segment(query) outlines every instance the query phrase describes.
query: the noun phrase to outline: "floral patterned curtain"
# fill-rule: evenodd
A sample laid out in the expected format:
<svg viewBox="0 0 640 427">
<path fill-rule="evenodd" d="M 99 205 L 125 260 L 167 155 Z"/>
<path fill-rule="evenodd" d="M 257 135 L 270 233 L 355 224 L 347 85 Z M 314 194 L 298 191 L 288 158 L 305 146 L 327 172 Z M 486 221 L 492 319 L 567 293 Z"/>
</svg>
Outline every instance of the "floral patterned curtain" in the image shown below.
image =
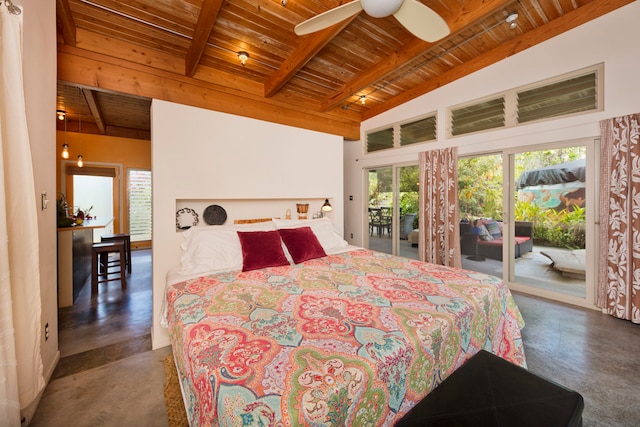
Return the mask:
<svg viewBox="0 0 640 427">
<path fill-rule="evenodd" d="M 459 246 L 459 219 L 457 191 L 457 148 L 447 148 L 447 149 L 427 151 L 419 154 L 420 185 L 420 196 L 419 235 L 420 259 L 431 263 L 461 268 L 461 258 Z"/>
<path fill-rule="evenodd" d="M 600 121 L 601 135 L 600 242 L 606 242 L 600 250 L 597 305 L 610 315 L 640 324 L 640 113 L 606 120 Z"/>
</svg>

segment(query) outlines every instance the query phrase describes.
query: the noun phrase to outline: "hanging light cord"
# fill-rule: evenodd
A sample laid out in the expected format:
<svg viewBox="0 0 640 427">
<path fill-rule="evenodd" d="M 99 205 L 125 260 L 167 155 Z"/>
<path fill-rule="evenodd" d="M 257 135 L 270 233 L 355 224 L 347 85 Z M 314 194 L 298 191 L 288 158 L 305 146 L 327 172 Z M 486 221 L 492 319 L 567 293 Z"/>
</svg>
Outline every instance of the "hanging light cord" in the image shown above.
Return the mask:
<svg viewBox="0 0 640 427">
<path fill-rule="evenodd" d="M 4 3 L 7 8 L 9 13 L 13 15 L 20 15 L 22 11 L 19 6 L 14 5 L 12 1 L 10 0 L 5 0 Z"/>
</svg>

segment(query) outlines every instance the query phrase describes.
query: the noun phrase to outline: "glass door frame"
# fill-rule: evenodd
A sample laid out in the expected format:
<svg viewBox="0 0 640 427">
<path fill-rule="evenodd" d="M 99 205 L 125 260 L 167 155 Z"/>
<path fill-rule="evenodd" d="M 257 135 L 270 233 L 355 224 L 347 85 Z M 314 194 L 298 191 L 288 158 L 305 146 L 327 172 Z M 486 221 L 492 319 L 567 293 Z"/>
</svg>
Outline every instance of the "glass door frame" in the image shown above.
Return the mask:
<svg viewBox="0 0 640 427">
<path fill-rule="evenodd" d="M 391 168 L 392 184 L 392 203 L 391 240 L 391 254 L 400 256 L 400 176 L 400 171 L 403 167 L 418 166 L 418 160 L 414 161 L 410 161 L 367 167 L 363 169 L 364 177 L 364 185 L 366 197 L 364 207 L 363 236 L 365 236 L 363 240 L 364 247 L 370 248 L 369 217 L 369 174 L 371 170 Z"/>
<path fill-rule="evenodd" d="M 505 225 L 508 229 L 507 238 L 507 244 L 503 245 L 503 260 L 510 260 L 503 264 L 503 279 L 510 289 L 517 291 L 583 307 L 594 308 L 597 277 L 597 261 L 599 254 L 599 247 L 597 243 L 598 230 L 599 206 L 599 193 L 598 189 L 599 175 L 598 161 L 599 157 L 599 140 L 595 138 L 585 138 L 581 139 L 561 141 L 539 145 L 520 146 L 501 150 L 503 157 L 503 217 Z M 515 201 L 514 180 L 515 162 L 515 155 L 524 152 L 567 147 L 581 145 L 586 146 L 586 157 L 587 171 L 585 184 L 587 197 L 585 199 L 586 213 L 585 229 L 586 253 L 585 288 L 586 294 L 584 298 L 544 289 L 540 289 L 517 282 L 515 278 L 514 252 L 515 242 L 515 223 L 513 216 Z"/>
</svg>

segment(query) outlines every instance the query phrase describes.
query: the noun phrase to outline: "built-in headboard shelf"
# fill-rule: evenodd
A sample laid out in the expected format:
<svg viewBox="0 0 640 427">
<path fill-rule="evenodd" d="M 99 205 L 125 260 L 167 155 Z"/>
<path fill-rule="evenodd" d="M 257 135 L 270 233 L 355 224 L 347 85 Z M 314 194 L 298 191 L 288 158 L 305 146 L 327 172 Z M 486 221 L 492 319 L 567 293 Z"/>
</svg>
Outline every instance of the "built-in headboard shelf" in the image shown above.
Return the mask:
<svg viewBox="0 0 640 427">
<path fill-rule="evenodd" d="M 255 218 L 278 218 L 285 219 L 288 213 L 294 219 L 298 219 L 296 204 L 309 204 L 307 218 L 311 219 L 319 214 L 322 206 L 327 198 L 333 204 L 333 197 L 308 197 L 306 198 L 251 199 L 180 199 L 176 199 L 176 215 L 179 211 L 181 215 L 190 215 L 182 221 L 188 226 L 191 216 L 197 217 L 198 225 L 207 225 L 203 218 L 205 210 L 208 206 L 217 205 L 224 209 L 227 217 L 224 225 L 233 224 L 235 220 L 239 220 Z M 176 231 L 184 231 L 177 227 Z M 331 218 L 331 212 L 327 215 Z"/>
</svg>

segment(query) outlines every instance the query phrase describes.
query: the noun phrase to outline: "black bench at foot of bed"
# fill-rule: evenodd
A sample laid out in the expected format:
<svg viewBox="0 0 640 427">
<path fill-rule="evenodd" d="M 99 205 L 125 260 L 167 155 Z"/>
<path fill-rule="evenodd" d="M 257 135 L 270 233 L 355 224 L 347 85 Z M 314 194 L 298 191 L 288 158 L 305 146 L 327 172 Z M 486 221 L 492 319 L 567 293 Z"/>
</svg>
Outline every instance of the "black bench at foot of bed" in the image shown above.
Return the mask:
<svg viewBox="0 0 640 427">
<path fill-rule="evenodd" d="M 466 363 L 453 373 L 403 417 L 395 427 L 423 426 L 436 427 L 468 426 L 481 427 L 507 426 L 529 427 L 566 427 L 582 426 L 582 412 L 584 405 L 582 396 L 578 393 L 536 376 L 525 369 L 483 350 L 469 359 Z"/>
</svg>

